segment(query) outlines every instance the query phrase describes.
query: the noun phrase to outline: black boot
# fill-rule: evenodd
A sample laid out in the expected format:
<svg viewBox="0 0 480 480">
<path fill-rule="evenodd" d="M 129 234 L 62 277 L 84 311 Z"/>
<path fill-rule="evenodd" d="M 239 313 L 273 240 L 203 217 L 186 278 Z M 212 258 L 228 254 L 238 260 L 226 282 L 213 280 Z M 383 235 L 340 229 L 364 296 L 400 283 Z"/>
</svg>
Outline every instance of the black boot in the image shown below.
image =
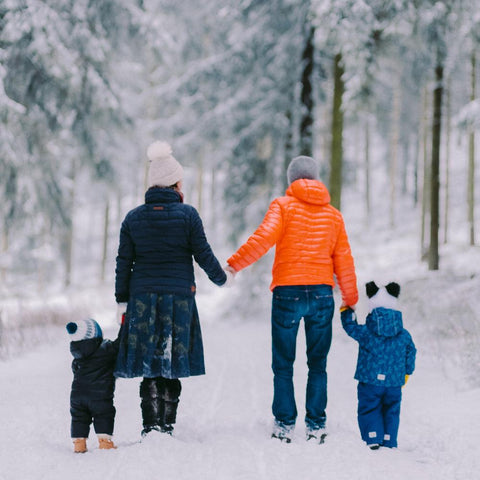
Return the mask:
<svg viewBox="0 0 480 480">
<path fill-rule="evenodd" d="M 160 398 L 157 386 L 156 378 L 144 378 L 140 385 L 141 409 L 142 413 L 143 427 L 141 434 L 143 437 L 153 430 L 160 431 L 159 420 L 159 408 Z"/>
<path fill-rule="evenodd" d="M 167 379 L 163 378 L 157 380 L 157 386 L 160 397 L 160 401 L 158 421 L 161 431 L 171 435 L 174 428 L 181 389 L 181 384 L 179 379 Z"/>
</svg>

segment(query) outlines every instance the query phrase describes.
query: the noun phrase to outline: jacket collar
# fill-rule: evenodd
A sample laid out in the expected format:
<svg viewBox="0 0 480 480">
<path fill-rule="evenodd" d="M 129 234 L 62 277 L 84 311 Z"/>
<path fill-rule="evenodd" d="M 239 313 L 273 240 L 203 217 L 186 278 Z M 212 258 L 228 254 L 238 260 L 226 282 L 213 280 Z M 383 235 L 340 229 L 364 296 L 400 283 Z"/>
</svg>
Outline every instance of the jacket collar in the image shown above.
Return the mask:
<svg viewBox="0 0 480 480">
<path fill-rule="evenodd" d="M 146 191 L 145 196 L 145 203 L 183 203 L 183 198 L 181 193 L 171 188 L 153 187 Z"/>
</svg>

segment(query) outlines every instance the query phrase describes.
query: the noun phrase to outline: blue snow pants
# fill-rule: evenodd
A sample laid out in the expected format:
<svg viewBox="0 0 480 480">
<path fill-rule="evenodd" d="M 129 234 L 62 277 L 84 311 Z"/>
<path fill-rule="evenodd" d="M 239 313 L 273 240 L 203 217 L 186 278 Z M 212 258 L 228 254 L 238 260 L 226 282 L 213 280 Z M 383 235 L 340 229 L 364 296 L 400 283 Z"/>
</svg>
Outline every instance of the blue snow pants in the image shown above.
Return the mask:
<svg viewBox="0 0 480 480">
<path fill-rule="evenodd" d="M 401 387 L 385 387 L 367 384 L 359 382 L 357 391 L 358 393 L 358 422 L 362 438 L 368 445 L 375 444 L 381 445 L 392 448 L 397 447 L 397 437 L 399 425 L 400 408 L 402 395 Z"/>
<path fill-rule="evenodd" d="M 300 322 L 303 316 L 305 329 L 308 371 L 308 376 L 306 392 L 306 412 L 305 421 L 307 428 L 314 430 L 325 427 L 326 415 L 325 411 L 327 402 L 327 381 L 326 364 L 332 338 L 332 320 L 334 312 L 334 302 L 331 285 L 309 285 L 307 286 L 278 286 L 273 290 L 272 307 L 272 367 L 274 375 L 274 395 L 272 409 L 277 424 L 288 426 L 295 424 L 297 413 L 294 393 L 293 376 L 293 366 L 296 354 L 296 340 Z"/>
</svg>

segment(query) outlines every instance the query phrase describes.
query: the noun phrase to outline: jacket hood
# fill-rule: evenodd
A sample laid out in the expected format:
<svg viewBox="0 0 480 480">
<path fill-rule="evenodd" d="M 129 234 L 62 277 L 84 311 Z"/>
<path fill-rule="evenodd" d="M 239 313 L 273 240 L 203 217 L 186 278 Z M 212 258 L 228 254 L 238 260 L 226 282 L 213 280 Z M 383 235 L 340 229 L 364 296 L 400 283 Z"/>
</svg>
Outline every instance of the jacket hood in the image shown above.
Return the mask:
<svg viewBox="0 0 480 480">
<path fill-rule="evenodd" d="M 94 353 L 100 346 L 103 341 L 103 338 L 99 337 L 89 339 L 77 341 L 72 341 L 70 344 L 70 349 L 72 356 L 76 359 L 80 359 L 88 357 Z"/>
<path fill-rule="evenodd" d="M 295 181 L 287 188 L 286 195 L 295 197 L 304 202 L 317 205 L 324 205 L 330 203 L 330 195 L 325 185 L 320 180 L 300 179 Z"/>
<path fill-rule="evenodd" d="M 403 328 L 402 314 L 401 311 L 379 307 L 372 310 L 372 312 L 367 316 L 366 321 L 367 328 L 373 333 L 378 336 L 387 337 L 395 337 Z"/>
</svg>

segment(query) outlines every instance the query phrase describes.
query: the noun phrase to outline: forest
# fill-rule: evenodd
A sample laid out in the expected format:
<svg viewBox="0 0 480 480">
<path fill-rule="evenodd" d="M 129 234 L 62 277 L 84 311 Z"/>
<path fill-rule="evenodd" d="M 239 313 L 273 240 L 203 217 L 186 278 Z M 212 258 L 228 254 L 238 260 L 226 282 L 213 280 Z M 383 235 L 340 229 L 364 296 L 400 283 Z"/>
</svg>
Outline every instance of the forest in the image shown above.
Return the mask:
<svg viewBox="0 0 480 480">
<path fill-rule="evenodd" d="M 333 205 L 342 209 L 342 191 L 356 190 L 367 228 L 379 205 L 387 207 L 388 227 L 395 227 L 401 208 L 414 208 L 422 222 L 418 238 L 422 259 L 431 271 L 441 268 L 439 245 L 455 239 L 469 246 L 477 243 L 476 136 L 480 128 L 480 101 L 477 97 L 479 69 L 480 19 L 477 0 L 205 0 L 199 3 L 192 0 L 0 0 L 0 280 L 5 295 L 27 290 L 42 295 L 77 287 L 88 278 L 91 285 L 112 282 L 120 222 L 127 211 L 142 202 L 145 189 L 146 147 L 155 139 L 167 140 L 186 170 L 186 197 L 200 211 L 213 244 L 234 245 L 259 223 L 271 199 L 286 190 L 286 164 L 299 153 L 320 159 L 323 179 L 330 191 Z M 451 210 L 460 210 L 460 224 L 451 225 Z M 452 190 L 461 196 L 461 201 L 451 201 Z"/>
</svg>

